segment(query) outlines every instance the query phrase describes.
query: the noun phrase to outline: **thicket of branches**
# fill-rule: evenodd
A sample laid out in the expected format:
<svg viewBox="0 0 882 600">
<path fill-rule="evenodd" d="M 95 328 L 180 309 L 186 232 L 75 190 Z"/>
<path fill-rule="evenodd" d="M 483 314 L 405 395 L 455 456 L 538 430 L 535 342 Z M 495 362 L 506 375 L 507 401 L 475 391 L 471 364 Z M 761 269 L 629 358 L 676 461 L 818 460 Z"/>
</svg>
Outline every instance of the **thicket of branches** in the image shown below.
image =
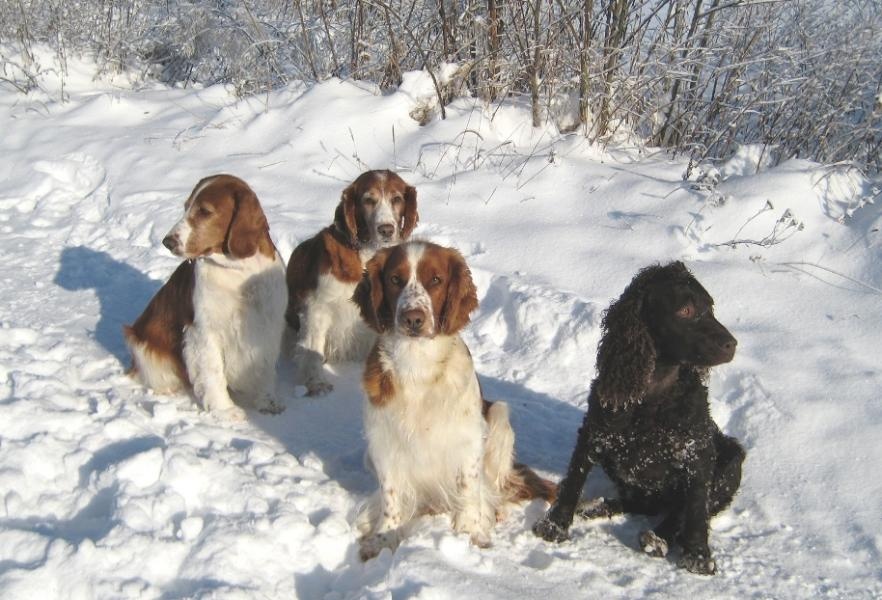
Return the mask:
<svg viewBox="0 0 882 600">
<path fill-rule="evenodd" d="M 27 75 L 40 69 L 30 50 L 37 42 L 52 45 L 62 66 L 69 53 L 92 52 L 106 69 L 139 68 L 147 75 L 168 82 L 230 83 L 243 95 L 298 81 L 319 81 L 333 76 L 373 81 L 383 90 L 399 85 L 403 71 L 425 69 L 433 76 L 441 105 L 458 95 L 471 95 L 489 104 L 516 97 L 530 103 L 534 126 L 550 118 L 562 129 L 578 129 L 601 143 L 625 134 L 702 159 L 727 157 L 738 143 L 764 144 L 777 160 L 800 155 L 826 163 L 849 161 L 875 173 L 882 170 L 882 4 L 877 0 L 121 0 L 70 3 L 64 0 L 2 0 L 0 7 L 0 40 L 23 56 L 13 71 L 9 57 L 1 57 L 3 75 L 25 90 L 36 81 Z M 448 62 L 460 66 L 453 81 L 441 81 L 440 67 Z"/>
</svg>

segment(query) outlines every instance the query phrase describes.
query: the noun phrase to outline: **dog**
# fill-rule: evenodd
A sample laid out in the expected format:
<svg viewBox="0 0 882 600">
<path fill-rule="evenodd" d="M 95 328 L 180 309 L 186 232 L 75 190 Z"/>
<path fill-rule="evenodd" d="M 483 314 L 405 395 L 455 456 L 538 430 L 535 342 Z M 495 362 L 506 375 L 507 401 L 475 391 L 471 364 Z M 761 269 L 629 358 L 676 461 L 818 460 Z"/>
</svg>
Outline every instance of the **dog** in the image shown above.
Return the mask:
<svg viewBox="0 0 882 600">
<path fill-rule="evenodd" d="M 133 325 L 124 327 L 124 337 L 132 356 L 130 373 L 158 393 L 173 393 L 189 388 L 203 409 L 237 421 L 244 418 L 245 412 L 233 402 L 233 397 L 264 412 L 277 413 L 283 409 L 276 399 L 276 364 L 281 349 L 282 323 L 286 302 L 284 264 L 270 237 L 268 223 L 256 195 L 244 181 L 231 175 L 221 174 L 205 178 L 198 182 L 184 205 L 185 214 L 163 240 L 163 245 L 175 255 L 185 259 L 156 294 Z"/>
<path fill-rule="evenodd" d="M 464 258 L 455 250 L 424 242 L 411 242 L 378 251 L 368 263 L 366 270 L 352 297 L 367 325 L 379 335 L 366 361 L 363 382 L 365 394 L 364 421 L 368 459 L 379 481 L 379 489 L 369 502 L 367 530 L 359 546 L 363 561 L 377 555 L 384 548 L 396 549 L 404 526 L 416 515 L 424 513 L 451 513 L 455 531 L 469 534 L 471 542 L 482 547 L 489 545 L 491 532 L 506 503 L 539 497 L 551 500 L 556 488 L 525 466 L 513 463 L 514 436 L 505 402 L 484 402 L 470 353 L 459 334 L 478 304 L 475 286 Z"/>
<path fill-rule="evenodd" d="M 665 556 L 674 544 L 683 549 L 678 565 L 698 574 L 714 574 L 716 567 L 708 543 L 709 519 L 729 505 L 740 484 L 745 451 L 736 440 L 723 434 L 711 417 L 704 380 L 708 368 L 731 361 L 738 342 L 713 316 L 713 299 L 680 261 L 663 266 L 651 266 L 639 272 L 604 316 L 597 360 L 597 375 L 591 386 L 588 410 L 556 502 L 532 529 L 537 535 L 549 541 L 565 540 L 587 476 L 593 465 L 600 465 L 617 488 L 618 499 L 597 499 L 578 510 L 585 517 L 606 517 L 624 512 L 664 516 L 657 528 L 640 533 L 639 546 L 651 556 Z"/>
<path fill-rule="evenodd" d="M 363 360 L 374 341 L 374 335 L 364 324 L 351 300 L 355 287 L 361 279 L 365 264 L 378 249 L 394 245 L 409 238 L 418 221 L 416 190 L 395 173 L 386 169 L 364 172 L 343 191 L 335 213 L 333 224 L 297 246 L 290 257 L 286 274 L 288 293 L 285 340 L 286 353 L 295 361 L 298 381 L 307 387 L 307 395 L 320 396 L 334 389 L 323 374 L 323 363 L 328 360 Z"/>
</svg>

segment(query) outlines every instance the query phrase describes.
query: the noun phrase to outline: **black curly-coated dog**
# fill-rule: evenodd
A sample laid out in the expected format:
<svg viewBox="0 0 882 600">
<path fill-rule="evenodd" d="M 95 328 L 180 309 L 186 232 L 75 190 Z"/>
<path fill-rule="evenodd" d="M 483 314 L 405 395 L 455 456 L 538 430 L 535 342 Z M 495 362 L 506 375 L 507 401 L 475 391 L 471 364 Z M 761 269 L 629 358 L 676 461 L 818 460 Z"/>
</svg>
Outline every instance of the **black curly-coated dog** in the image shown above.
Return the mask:
<svg viewBox="0 0 882 600">
<path fill-rule="evenodd" d="M 640 271 L 604 316 L 597 360 L 597 376 L 591 387 L 588 407 L 567 472 L 554 505 L 533 527 L 534 533 L 550 542 L 566 540 L 588 472 L 596 464 L 602 467 L 617 488 L 618 499 L 597 499 L 577 508 L 582 517 L 594 518 L 627 512 L 665 515 L 658 526 L 640 534 L 640 547 L 652 556 L 666 556 L 670 546 L 679 545 L 683 552 L 678 564 L 695 573 L 713 574 L 716 568 L 708 544 L 708 519 L 729 505 L 739 486 L 745 452 L 735 439 L 724 435 L 711 418 L 704 379 L 708 368 L 732 360 L 738 342 L 713 316 L 713 299 L 680 261 L 663 266 L 651 266 Z"/>
</svg>

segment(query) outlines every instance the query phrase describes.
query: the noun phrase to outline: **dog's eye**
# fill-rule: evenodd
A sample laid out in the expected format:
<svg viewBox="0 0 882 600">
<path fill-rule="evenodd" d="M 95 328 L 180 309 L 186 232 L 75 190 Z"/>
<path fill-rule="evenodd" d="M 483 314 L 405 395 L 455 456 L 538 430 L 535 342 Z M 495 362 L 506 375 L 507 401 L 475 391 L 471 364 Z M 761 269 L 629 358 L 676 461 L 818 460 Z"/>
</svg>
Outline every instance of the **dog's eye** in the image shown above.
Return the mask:
<svg viewBox="0 0 882 600">
<path fill-rule="evenodd" d="M 686 319 L 690 319 L 694 317 L 696 313 L 695 307 L 691 304 L 687 304 L 682 307 L 676 311 L 676 315 L 681 318 Z"/>
<path fill-rule="evenodd" d="M 401 286 L 402 284 L 402 279 L 397 275 L 393 275 L 390 279 L 391 283 L 396 286 Z"/>
<path fill-rule="evenodd" d="M 202 217 L 207 217 L 211 215 L 212 211 L 208 208 L 205 206 L 200 206 L 197 210 L 197 214 Z"/>
<path fill-rule="evenodd" d="M 400 196 L 396 196 L 392 198 L 392 204 L 395 205 L 400 205 L 404 199 Z"/>
<path fill-rule="evenodd" d="M 364 198 L 363 196 L 363 201 L 366 206 L 372 207 L 376 205 L 378 201 L 374 198 L 369 196 L 365 196 Z"/>
<path fill-rule="evenodd" d="M 437 276 L 433 276 L 430 281 L 429 284 L 430 288 L 440 284 L 442 282 L 441 278 Z"/>
</svg>

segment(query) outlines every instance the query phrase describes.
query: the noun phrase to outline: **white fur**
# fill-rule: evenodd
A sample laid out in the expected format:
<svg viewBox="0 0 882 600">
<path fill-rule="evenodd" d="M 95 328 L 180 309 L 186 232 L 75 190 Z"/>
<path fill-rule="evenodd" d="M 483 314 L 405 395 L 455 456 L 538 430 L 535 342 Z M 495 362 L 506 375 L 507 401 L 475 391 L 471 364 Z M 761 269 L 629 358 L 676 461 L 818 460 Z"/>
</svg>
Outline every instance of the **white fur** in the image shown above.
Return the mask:
<svg viewBox="0 0 882 600">
<path fill-rule="evenodd" d="M 370 245 L 372 249 L 371 254 L 377 249 L 397 244 L 400 240 L 398 228 L 392 203 L 392 197 L 387 186 L 385 185 L 386 175 L 382 173 L 376 173 L 380 185 L 374 187 L 370 196 L 376 201 L 376 205 L 370 216 L 366 225 L 371 233 Z M 381 239 L 378 232 L 378 228 L 383 225 L 391 225 L 394 229 L 394 234 L 390 239 L 386 240 Z M 368 256 L 363 263 L 370 258 Z"/>
<path fill-rule="evenodd" d="M 170 360 L 151 351 L 147 344 L 126 335 L 126 343 L 131 352 L 134 364 L 137 365 L 136 377 L 144 385 L 161 394 L 169 394 L 176 393 L 184 389 L 185 385 L 176 372 L 174 366 Z"/>
<path fill-rule="evenodd" d="M 284 265 L 278 253 L 271 259 L 259 253 L 244 259 L 229 259 L 217 253 L 196 262 L 194 297 L 194 324 L 184 332 L 184 357 L 196 397 L 206 410 L 235 410 L 230 394 L 262 410 L 276 412 L 281 408 L 276 399 L 276 365 L 281 345 L 282 324 L 287 300 Z"/>
<path fill-rule="evenodd" d="M 435 325 L 431 299 L 427 291 L 419 279 L 416 266 L 424 253 L 425 247 L 422 243 L 413 243 L 407 246 L 407 259 L 409 264 L 413 266 L 411 270 L 409 279 L 401 293 L 398 299 L 394 317 L 394 326 L 399 330 L 404 331 L 398 317 L 406 311 L 416 309 L 423 312 L 427 322 L 423 327 L 428 331 L 434 332 Z"/>
<path fill-rule="evenodd" d="M 361 554 L 366 559 L 377 554 L 384 547 L 394 548 L 398 543 L 401 528 L 414 516 L 425 511 L 451 513 L 455 531 L 468 533 L 473 543 L 483 546 L 489 544 L 490 534 L 504 500 L 503 486 L 512 468 L 514 436 L 507 418 L 507 407 L 494 403 L 490 428 L 482 415 L 482 401 L 477 378 L 467 346 L 458 335 L 413 338 L 392 332 L 379 337 L 378 348 L 383 369 L 392 373 L 396 388 L 395 396 L 379 407 L 366 401 L 364 415 L 369 458 L 376 472 L 380 487 L 369 503 Z"/>
<path fill-rule="evenodd" d="M 189 211 L 175 224 L 166 236 L 171 238 L 175 241 L 176 247 L 175 252 L 180 255 L 183 256 L 184 249 L 186 248 L 186 241 L 189 237 L 192 231 L 192 227 L 188 221 Z"/>
<path fill-rule="evenodd" d="M 208 178 L 192 192 L 186 204 L 187 209 L 181 218 L 172 228 L 169 232 L 166 237 L 172 237 L 177 243 L 179 249 L 186 248 L 187 241 L 192 231 L 192 227 L 189 221 L 190 214 L 194 206 L 193 200 L 198 197 L 200 193 L 215 181 L 217 177 Z"/>
</svg>

